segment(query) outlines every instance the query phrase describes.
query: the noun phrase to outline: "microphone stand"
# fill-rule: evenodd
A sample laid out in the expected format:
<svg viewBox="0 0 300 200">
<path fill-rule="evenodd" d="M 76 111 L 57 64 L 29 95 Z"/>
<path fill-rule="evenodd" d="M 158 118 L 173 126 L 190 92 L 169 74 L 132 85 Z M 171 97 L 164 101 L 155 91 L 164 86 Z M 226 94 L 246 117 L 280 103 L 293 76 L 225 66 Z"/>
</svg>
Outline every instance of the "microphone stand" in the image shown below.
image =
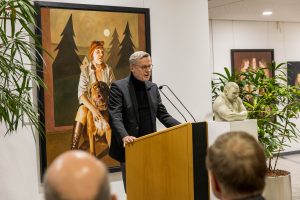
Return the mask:
<svg viewBox="0 0 300 200">
<path fill-rule="evenodd" d="M 161 89 L 163 88 L 160 86 L 159 89 L 164 96 L 172 105 L 178 112 L 179 114 L 180 112 L 180 115 L 184 118 L 185 122 L 187 122 L 186 118 L 184 116 L 179 110 L 172 102 L 165 94 Z"/>
<path fill-rule="evenodd" d="M 193 116 L 189 111 L 184 105 L 181 101 L 170 88 L 168 85 L 167 85 L 162 85 L 158 88 L 162 91 L 161 89 L 165 86 L 168 88 L 168 89 L 173 95 L 180 103 L 189 114 L 192 118 L 194 121 L 195 122 L 196 122 L 195 118 Z"/>
</svg>

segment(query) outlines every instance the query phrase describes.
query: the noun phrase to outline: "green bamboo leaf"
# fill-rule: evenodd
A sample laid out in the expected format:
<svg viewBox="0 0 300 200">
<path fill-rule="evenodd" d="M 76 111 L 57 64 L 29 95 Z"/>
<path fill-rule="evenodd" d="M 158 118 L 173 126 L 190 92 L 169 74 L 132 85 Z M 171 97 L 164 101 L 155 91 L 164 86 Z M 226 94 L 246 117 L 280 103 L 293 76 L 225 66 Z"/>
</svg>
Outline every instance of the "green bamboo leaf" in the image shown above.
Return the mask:
<svg viewBox="0 0 300 200">
<path fill-rule="evenodd" d="M 219 76 L 224 79 L 228 81 L 228 78 L 224 75 L 220 73 L 212 73 Z"/>
<path fill-rule="evenodd" d="M 231 74 L 230 70 L 226 67 L 224 68 L 227 78 L 227 80 L 232 81 L 234 81 L 233 76 Z"/>
<path fill-rule="evenodd" d="M 0 21 L 0 38 L 2 43 L 0 45 L 0 117 L 0 121 L 6 125 L 6 133 L 13 133 L 23 121 L 21 120 L 24 116 L 28 116 L 28 118 L 35 128 L 37 128 L 42 134 L 44 125 L 39 120 L 39 116 L 36 112 L 37 106 L 32 104 L 31 93 L 34 84 L 35 85 L 44 87 L 45 85 L 43 81 L 36 73 L 37 70 L 41 71 L 42 67 L 36 64 L 36 60 L 42 57 L 37 48 L 42 49 L 37 36 L 35 34 L 32 28 L 36 27 L 35 20 L 36 14 L 31 1 L 25 0 L 2 0 L 0 3 L 0 15 L 3 20 Z M 6 8 L 10 8 L 8 13 Z M 29 41 L 28 38 L 32 38 Z M 30 70 L 34 68 L 36 70 Z"/>
</svg>

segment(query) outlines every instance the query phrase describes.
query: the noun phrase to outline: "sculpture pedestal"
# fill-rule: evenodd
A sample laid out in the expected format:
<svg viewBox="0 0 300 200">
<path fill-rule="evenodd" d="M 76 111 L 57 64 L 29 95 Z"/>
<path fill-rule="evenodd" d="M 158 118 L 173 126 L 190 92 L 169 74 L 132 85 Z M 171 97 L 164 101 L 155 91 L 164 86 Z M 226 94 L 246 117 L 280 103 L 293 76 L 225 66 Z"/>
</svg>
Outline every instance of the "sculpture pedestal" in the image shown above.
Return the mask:
<svg viewBox="0 0 300 200">
<path fill-rule="evenodd" d="M 226 132 L 233 131 L 244 131 L 250 134 L 258 140 L 258 133 L 257 120 L 255 119 L 248 119 L 250 120 L 239 121 L 227 122 L 211 121 L 207 121 L 208 129 L 208 145 L 211 146 L 218 136 Z"/>
<path fill-rule="evenodd" d="M 255 119 L 251 119 L 249 120 L 239 121 L 227 122 L 211 121 L 207 121 L 208 145 L 208 146 L 212 145 L 217 138 L 219 136 L 224 133 L 231 131 L 244 131 L 250 134 L 258 140 L 258 133 L 257 120 Z M 212 189 L 212 187 L 210 187 L 210 200 L 217 200 L 219 199 L 214 196 Z"/>
</svg>

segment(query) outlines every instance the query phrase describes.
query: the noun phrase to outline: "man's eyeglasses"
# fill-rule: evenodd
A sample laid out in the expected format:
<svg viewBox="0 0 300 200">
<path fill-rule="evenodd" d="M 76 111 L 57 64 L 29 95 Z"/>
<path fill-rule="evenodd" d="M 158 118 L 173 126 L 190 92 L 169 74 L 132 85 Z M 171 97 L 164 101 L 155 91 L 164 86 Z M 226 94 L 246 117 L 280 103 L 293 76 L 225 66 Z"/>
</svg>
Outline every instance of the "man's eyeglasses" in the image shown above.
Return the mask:
<svg viewBox="0 0 300 200">
<path fill-rule="evenodd" d="M 152 70 L 154 65 L 150 64 L 152 65 L 141 65 L 133 64 L 139 67 L 141 69 L 145 71 L 146 70 Z"/>
</svg>

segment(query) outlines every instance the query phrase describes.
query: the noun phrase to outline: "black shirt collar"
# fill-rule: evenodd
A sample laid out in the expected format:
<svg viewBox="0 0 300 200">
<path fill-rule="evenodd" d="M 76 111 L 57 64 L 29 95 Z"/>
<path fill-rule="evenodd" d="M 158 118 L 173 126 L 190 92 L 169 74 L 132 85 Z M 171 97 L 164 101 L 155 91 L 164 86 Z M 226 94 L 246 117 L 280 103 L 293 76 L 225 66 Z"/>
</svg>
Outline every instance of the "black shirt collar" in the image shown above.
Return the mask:
<svg viewBox="0 0 300 200">
<path fill-rule="evenodd" d="M 135 78 L 133 74 L 131 72 L 130 79 L 130 80 L 136 88 L 136 86 L 139 87 L 145 87 L 145 81 L 141 81 Z"/>
</svg>

